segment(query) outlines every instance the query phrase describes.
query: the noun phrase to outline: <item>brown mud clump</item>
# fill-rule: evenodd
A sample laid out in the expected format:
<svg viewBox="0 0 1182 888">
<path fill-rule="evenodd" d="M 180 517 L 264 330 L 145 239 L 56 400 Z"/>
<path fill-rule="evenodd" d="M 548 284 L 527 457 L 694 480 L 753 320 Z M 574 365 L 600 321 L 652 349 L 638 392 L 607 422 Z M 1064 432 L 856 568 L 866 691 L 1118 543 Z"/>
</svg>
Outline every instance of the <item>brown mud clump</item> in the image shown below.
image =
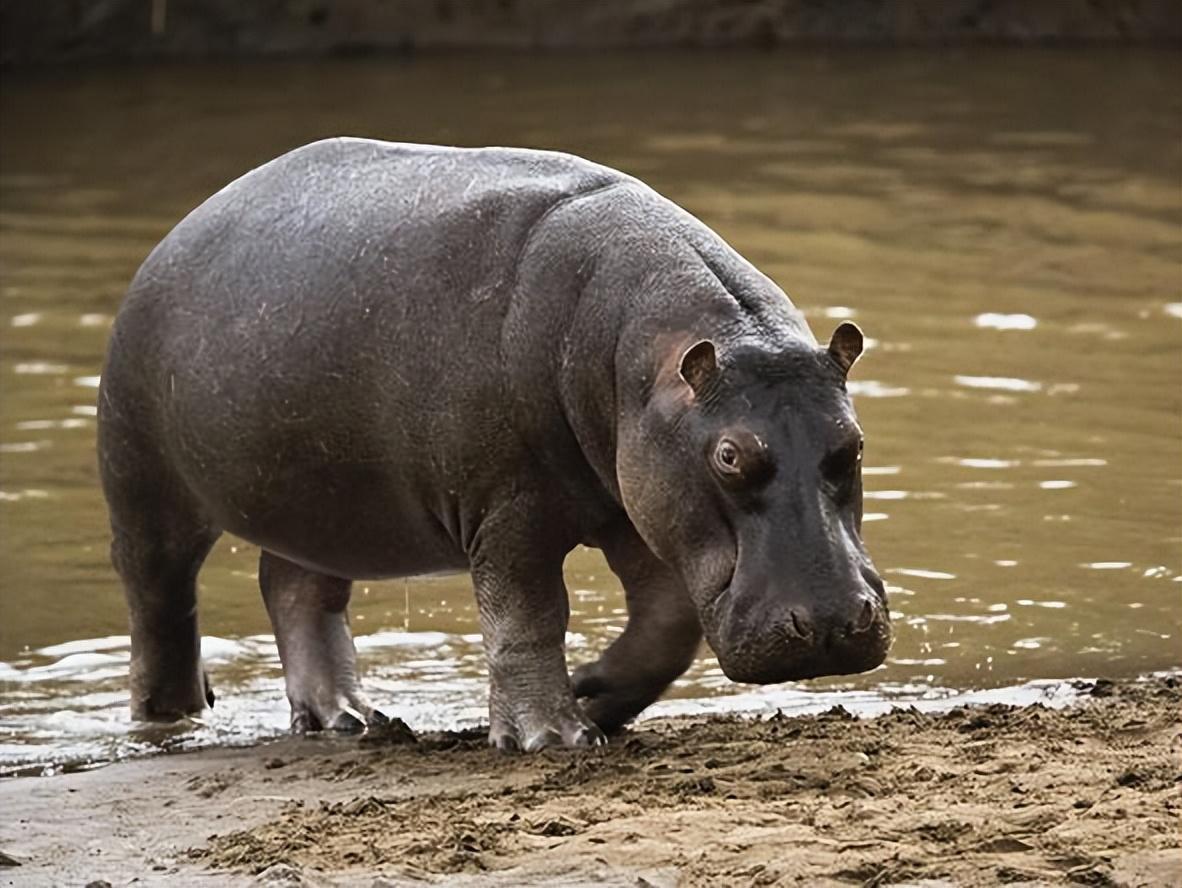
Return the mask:
<svg viewBox="0 0 1182 888">
<path fill-rule="evenodd" d="M 69 787 L 71 805 L 101 819 L 114 811 L 124 813 L 122 858 L 125 874 L 150 861 L 161 876 L 291 885 L 518 884 L 701 885 L 888 884 L 924 882 L 968 886 L 1005 884 L 1168 885 L 1182 880 L 1179 819 L 1182 814 L 1182 687 L 1174 677 L 1102 684 L 1068 709 L 994 706 L 959 708 L 937 716 L 904 709 L 873 719 L 856 719 L 841 709 L 806 717 L 674 719 L 641 723 L 601 750 L 511 757 L 488 750 L 478 733 L 345 741 L 286 741 L 248 750 L 223 750 L 134 762 L 36 784 L 89 779 L 93 785 Z M 43 872 L 72 876 L 68 853 Z M 26 860 L 25 875 L 37 873 L 36 860 Z"/>
</svg>

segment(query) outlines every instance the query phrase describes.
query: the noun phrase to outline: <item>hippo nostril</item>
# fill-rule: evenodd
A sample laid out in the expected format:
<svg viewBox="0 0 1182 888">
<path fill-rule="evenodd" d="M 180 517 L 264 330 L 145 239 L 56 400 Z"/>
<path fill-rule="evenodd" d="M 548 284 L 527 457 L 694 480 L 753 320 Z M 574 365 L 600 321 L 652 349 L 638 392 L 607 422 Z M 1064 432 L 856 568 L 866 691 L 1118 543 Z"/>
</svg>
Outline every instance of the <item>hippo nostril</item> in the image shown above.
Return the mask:
<svg viewBox="0 0 1182 888">
<path fill-rule="evenodd" d="M 875 611 L 871 602 L 867 600 L 863 602 L 861 610 L 856 618 L 847 624 L 846 631 L 848 635 L 853 635 L 862 633 L 868 630 L 873 624 L 875 617 Z"/>
<path fill-rule="evenodd" d="M 806 616 L 805 616 L 795 609 L 790 611 L 791 624 L 796 635 L 803 639 L 807 639 L 811 637 L 812 633 L 812 627 Z"/>
<path fill-rule="evenodd" d="M 879 575 L 872 570 L 864 569 L 862 574 L 864 580 L 874 592 L 878 599 L 885 604 L 887 600 L 887 596 L 885 584 Z"/>
</svg>

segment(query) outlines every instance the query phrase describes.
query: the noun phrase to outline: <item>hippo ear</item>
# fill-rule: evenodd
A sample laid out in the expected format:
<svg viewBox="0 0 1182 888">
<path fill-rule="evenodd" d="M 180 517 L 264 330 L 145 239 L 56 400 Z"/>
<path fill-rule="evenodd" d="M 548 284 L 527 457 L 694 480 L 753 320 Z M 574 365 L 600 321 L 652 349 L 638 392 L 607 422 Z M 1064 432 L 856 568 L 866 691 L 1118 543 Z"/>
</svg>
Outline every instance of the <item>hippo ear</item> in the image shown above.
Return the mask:
<svg viewBox="0 0 1182 888">
<path fill-rule="evenodd" d="M 709 340 L 700 340 L 688 348 L 683 354 L 680 361 L 679 370 L 680 375 L 696 394 L 700 394 L 718 374 L 718 366 L 715 345 Z"/>
<path fill-rule="evenodd" d="M 862 332 L 854 323 L 846 321 L 839 325 L 832 335 L 828 348 L 829 355 L 838 365 L 847 375 L 850 369 L 863 351 L 864 339 Z"/>
</svg>

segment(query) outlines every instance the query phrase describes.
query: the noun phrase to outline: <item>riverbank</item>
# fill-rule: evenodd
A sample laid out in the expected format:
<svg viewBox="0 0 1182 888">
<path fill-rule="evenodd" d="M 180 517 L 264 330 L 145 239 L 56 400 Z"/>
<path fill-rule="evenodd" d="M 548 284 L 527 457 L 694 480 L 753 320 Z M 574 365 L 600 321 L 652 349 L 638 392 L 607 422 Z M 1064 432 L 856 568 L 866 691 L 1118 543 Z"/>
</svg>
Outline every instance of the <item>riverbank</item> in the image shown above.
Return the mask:
<svg viewBox="0 0 1182 888">
<path fill-rule="evenodd" d="M 39 3 L 0 2 L 0 64 L 58 63 L 83 59 L 179 58 L 392 53 L 442 49 L 581 50 L 671 48 L 798 48 L 802 46 L 938 46 L 976 44 L 1081 46 L 1176 45 L 1182 36 L 1182 18 L 1170 0 L 1028 0 L 1018 3 L 990 0 L 862 0 L 856 4 L 818 3 L 807 0 L 756 0 L 740 3 L 723 0 L 621 0 L 583 4 L 566 0 L 502 0 L 496 3 L 456 3 L 449 0 L 401 0 L 397 5 L 378 0 L 271 0 L 247 4 L 225 0 L 186 4 L 159 0 L 111 0 L 82 6 L 58 0 Z"/>
<path fill-rule="evenodd" d="M 156 883 L 387 886 L 446 880 L 447 885 L 547 885 L 886 884 L 923 882 L 966 886 L 1003 884 L 1167 885 L 1182 872 L 1179 830 L 1182 684 L 1174 677 L 1094 686 L 1068 708 L 962 707 L 936 716 L 903 709 L 875 719 L 855 719 L 839 709 L 817 716 L 754 721 L 733 716 L 648 721 L 597 752 L 511 757 L 493 753 L 478 734 L 431 735 L 411 744 L 398 735 L 357 740 L 284 740 L 262 746 L 155 757 L 58 777 L 13 779 L 0 783 L 0 849 L 21 865 L 0 868 L 0 885 Z"/>
</svg>

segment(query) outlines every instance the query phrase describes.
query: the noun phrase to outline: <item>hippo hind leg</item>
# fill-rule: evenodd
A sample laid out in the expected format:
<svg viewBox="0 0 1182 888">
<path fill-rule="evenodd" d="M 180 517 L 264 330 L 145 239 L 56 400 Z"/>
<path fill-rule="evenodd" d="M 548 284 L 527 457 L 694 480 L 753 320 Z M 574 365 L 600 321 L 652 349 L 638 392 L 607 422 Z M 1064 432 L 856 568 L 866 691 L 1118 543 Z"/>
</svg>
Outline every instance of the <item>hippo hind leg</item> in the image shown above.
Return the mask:
<svg viewBox="0 0 1182 888">
<path fill-rule="evenodd" d="M 624 585 L 629 617 L 626 629 L 597 661 L 578 667 L 572 678 L 575 693 L 590 718 L 606 732 L 617 729 L 659 698 L 669 684 L 684 672 L 691 664 L 702 636 L 700 624 L 688 593 L 676 575 L 650 551 L 631 525 L 616 529 L 601 542 L 608 564 Z"/>
<path fill-rule="evenodd" d="M 172 721 L 202 712 L 206 705 L 213 706 L 214 696 L 201 663 L 196 582 L 198 571 L 219 533 L 201 514 L 179 484 L 168 484 L 166 471 L 152 471 L 150 464 L 141 463 L 126 474 L 119 474 L 108 460 L 103 467 L 113 535 L 111 550 L 112 561 L 123 582 L 128 607 L 131 642 L 130 684 L 132 717 L 147 721 Z"/>
<path fill-rule="evenodd" d="M 348 732 L 362 731 L 366 725 L 375 726 L 384 724 L 390 720 L 374 707 L 360 689 L 357 678 L 355 649 L 349 627 L 347 608 L 351 591 L 351 581 L 310 571 L 264 550 L 260 559 L 259 579 L 263 597 L 274 631 L 283 668 L 287 693 L 291 708 L 291 729 L 298 733 L 327 729 Z"/>
</svg>

